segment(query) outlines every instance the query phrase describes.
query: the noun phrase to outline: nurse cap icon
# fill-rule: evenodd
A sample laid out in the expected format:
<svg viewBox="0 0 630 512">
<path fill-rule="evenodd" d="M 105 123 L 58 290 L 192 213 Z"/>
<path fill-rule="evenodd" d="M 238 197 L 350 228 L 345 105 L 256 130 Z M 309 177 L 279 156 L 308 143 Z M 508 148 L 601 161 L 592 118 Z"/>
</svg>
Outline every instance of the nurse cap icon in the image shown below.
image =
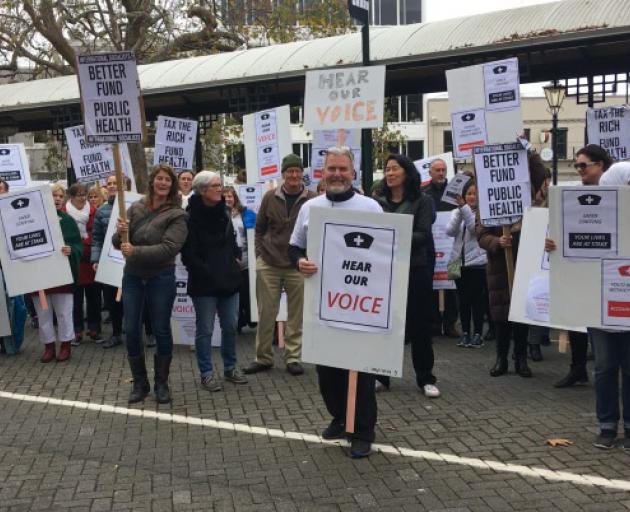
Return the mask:
<svg viewBox="0 0 630 512">
<path fill-rule="evenodd" d="M 353 248 L 369 249 L 373 243 L 374 239 L 371 235 L 365 233 L 359 232 L 351 232 L 344 235 L 346 247 Z"/>
<path fill-rule="evenodd" d="M 507 66 L 503 65 L 499 65 L 493 68 L 493 73 L 496 74 L 502 74 L 506 72 L 507 70 Z"/>
<path fill-rule="evenodd" d="M 5 156 L 5 155 L 9 155 L 11 152 L 12 151 L 8 148 L 1 148 L 0 151 L 0 155 Z"/>
<path fill-rule="evenodd" d="M 13 208 L 16 209 L 28 208 L 30 202 L 29 198 L 23 197 L 22 198 L 18 198 L 14 200 L 10 203 Z"/>
<path fill-rule="evenodd" d="M 594 194 L 583 194 L 577 198 L 580 205 L 585 206 L 595 206 L 600 204 L 602 198 L 598 195 Z"/>
<path fill-rule="evenodd" d="M 466 122 L 471 121 L 475 119 L 475 114 L 473 113 L 467 113 L 461 116 L 461 120 Z"/>
</svg>

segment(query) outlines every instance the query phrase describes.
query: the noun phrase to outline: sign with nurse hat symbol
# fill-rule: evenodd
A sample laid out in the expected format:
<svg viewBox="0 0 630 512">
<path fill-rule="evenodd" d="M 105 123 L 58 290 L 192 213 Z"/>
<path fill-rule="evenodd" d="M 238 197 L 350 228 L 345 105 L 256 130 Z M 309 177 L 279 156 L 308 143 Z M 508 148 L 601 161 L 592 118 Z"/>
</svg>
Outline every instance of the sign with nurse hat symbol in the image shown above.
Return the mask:
<svg viewBox="0 0 630 512">
<path fill-rule="evenodd" d="M 493 68 L 493 73 L 496 74 L 502 74 L 506 72 L 508 68 L 504 65 L 498 65 Z"/>
<path fill-rule="evenodd" d="M 26 208 L 28 207 L 30 202 L 29 198 L 25 197 L 21 197 L 14 200 L 10 203 L 11 205 L 14 209 L 19 209 Z"/>
<path fill-rule="evenodd" d="M 618 269 L 619 274 L 624 277 L 630 277 L 630 265 L 622 265 L 624 266 L 620 266 Z"/>
<path fill-rule="evenodd" d="M 344 235 L 346 247 L 349 247 L 365 249 L 369 249 L 374 241 L 373 237 L 366 233 L 359 232 L 355 231 L 356 232 L 351 232 Z"/>
<path fill-rule="evenodd" d="M 463 115 L 462 115 L 461 119 L 465 122 L 469 122 L 475 119 L 475 117 L 476 117 L 474 113 L 467 113 Z"/>
<path fill-rule="evenodd" d="M 585 206 L 596 206 L 600 204 L 602 198 L 598 195 L 594 194 L 585 194 L 578 197 L 578 201 L 580 205 Z"/>
<path fill-rule="evenodd" d="M 7 148 L 0 148 L 0 155 L 3 156 L 9 155 L 11 152 L 11 150 Z"/>
</svg>

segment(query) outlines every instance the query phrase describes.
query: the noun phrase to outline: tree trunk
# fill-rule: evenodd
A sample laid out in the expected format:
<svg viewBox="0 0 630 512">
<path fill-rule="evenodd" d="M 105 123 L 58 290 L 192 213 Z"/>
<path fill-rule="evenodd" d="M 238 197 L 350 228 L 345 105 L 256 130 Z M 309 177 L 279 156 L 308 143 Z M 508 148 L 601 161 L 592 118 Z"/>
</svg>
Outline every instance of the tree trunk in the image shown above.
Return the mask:
<svg viewBox="0 0 630 512">
<path fill-rule="evenodd" d="M 128 147 L 136 183 L 137 191 L 140 193 L 145 193 L 148 185 L 148 177 L 146 157 L 143 144 L 137 143 L 128 143 Z"/>
</svg>

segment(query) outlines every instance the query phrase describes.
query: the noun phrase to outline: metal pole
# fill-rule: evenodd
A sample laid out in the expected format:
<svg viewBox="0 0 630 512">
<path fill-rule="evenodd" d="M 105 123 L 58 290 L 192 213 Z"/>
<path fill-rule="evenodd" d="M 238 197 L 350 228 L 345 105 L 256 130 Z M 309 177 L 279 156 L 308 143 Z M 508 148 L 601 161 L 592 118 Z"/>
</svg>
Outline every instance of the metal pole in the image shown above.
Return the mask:
<svg viewBox="0 0 630 512">
<path fill-rule="evenodd" d="M 364 193 L 371 196 L 371 191 L 373 180 L 373 150 L 372 129 L 362 129 L 362 141 L 361 145 L 362 159 L 362 182 Z M 370 52 L 369 29 L 369 21 L 366 21 L 362 28 L 362 43 L 363 65 L 370 66 Z"/>
<path fill-rule="evenodd" d="M 557 185 L 558 179 L 558 172 L 557 139 L 557 133 L 558 117 L 557 113 L 552 113 L 552 148 L 553 152 L 552 161 L 552 181 L 553 185 Z"/>
</svg>

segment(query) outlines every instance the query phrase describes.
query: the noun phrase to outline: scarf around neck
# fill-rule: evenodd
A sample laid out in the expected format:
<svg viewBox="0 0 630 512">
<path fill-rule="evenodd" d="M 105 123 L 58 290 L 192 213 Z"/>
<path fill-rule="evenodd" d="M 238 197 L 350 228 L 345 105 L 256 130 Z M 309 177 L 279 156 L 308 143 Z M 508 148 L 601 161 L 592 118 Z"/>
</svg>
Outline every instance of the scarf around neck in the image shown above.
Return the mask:
<svg viewBox="0 0 630 512">
<path fill-rule="evenodd" d="M 77 209 L 69 200 L 66 204 L 66 212 L 74 219 L 78 226 L 82 239 L 87 238 L 87 224 L 89 220 L 90 212 L 90 205 L 88 201 L 81 210 Z"/>
</svg>

